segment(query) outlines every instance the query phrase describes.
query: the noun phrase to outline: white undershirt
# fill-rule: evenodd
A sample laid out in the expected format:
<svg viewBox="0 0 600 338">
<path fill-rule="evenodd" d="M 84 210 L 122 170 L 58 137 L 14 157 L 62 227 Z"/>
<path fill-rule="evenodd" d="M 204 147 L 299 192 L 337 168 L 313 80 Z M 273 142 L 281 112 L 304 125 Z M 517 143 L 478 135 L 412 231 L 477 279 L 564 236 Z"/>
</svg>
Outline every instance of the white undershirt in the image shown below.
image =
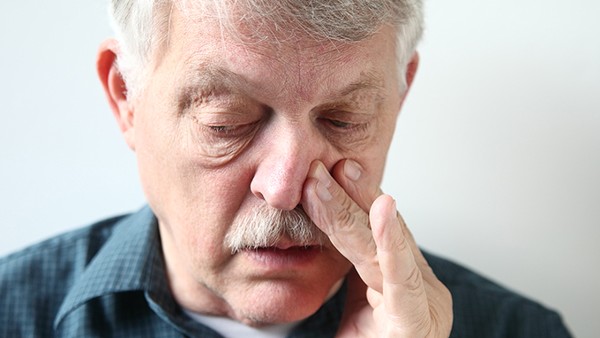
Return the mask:
<svg viewBox="0 0 600 338">
<path fill-rule="evenodd" d="M 184 312 L 193 319 L 198 322 L 211 328 L 226 338 L 237 338 L 241 337 L 256 338 L 285 338 L 301 321 L 283 324 L 273 325 L 257 328 L 245 325 L 229 318 L 212 316 L 201 315 L 184 309 Z"/>
</svg>

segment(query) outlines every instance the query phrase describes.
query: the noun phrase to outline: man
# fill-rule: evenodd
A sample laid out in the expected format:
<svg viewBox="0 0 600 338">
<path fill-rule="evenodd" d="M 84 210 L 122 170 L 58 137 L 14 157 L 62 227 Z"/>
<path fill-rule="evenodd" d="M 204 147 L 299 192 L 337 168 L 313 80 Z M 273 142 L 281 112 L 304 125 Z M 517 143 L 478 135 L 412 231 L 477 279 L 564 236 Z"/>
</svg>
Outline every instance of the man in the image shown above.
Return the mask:
<svg viewBox="0 0 600 338">
<path fill-rule="evenodd" d="M 398 212 L 395 201 L 379 189 L 386 157 L 399 112 L 418 67 L 415 49 L 421 33 L 421 10 L 419 1 L 183 1 L 114 1 L 111 8 L 118 39 L 103 42 L 98 56 L 98 73 L 125 140 L 137 156 L 141 180 L 149 206 L 136 213 L 104 221 L 45 242 L 0 261 L 1 337 L 44 336 L 73 337 L 107 336 L 292 337 L 568 337 L 568 332 L 554 313 L 445 260 L 421 253 Z"/>
</svg>

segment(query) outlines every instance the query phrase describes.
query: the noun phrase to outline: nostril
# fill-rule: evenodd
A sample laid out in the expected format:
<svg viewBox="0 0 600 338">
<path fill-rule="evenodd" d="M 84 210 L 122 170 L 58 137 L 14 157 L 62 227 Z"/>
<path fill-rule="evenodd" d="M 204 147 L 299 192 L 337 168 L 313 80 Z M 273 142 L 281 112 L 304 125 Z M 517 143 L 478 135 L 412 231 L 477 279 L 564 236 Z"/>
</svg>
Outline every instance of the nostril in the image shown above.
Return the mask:
<svg viewBox="0 0 600 338">
<path fill-rule="evenodd" d="M 260 192 L 256 192 L 253 194 L 256 194 L 254 195 L 260 199 L 265 200 L 265 199 L 262 193 Z"/>
</svg>

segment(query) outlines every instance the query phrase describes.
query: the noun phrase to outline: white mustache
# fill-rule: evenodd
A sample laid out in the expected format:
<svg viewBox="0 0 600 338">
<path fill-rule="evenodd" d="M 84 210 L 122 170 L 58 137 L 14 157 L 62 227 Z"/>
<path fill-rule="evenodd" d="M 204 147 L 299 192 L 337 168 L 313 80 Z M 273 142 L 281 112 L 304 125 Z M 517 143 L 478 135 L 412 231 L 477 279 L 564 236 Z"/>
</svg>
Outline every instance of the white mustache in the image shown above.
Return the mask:
<svg viewBox="0 0 600 338">
<path fill-rule="evenodd" d="M 239 218 L 235 220 L 225 238 L 225 245 L 234 253 L 238 252 L 245 249 L 257 249 L 257 248 L 274 246 L 281 240 L 285 238 L 292 241 L 294 245 L 305 246 L 322 245 L 328 241 L 327 237 L 311 220 L 300 206 L 290 211 L 275 209 L 264 204 L 254 209 L 255 210 L 247 215 Z"/>
</svg>

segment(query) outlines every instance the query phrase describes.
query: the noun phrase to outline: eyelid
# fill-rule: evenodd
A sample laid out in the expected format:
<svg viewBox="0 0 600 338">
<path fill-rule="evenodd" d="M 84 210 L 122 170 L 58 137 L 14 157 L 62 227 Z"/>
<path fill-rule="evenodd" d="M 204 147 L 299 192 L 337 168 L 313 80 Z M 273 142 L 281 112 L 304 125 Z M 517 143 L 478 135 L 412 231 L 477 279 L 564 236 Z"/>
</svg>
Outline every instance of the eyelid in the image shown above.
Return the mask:
<svg viewBox="0 0 600 338">
<path fill-rule="evenodd" d="M 209 107 L 211 108 L 202 109 L 196 112 L 189 113 L 196 122 L 207 125 L 232 125 L 249 123 L 256 120 L 260 119 L 259 115 L 249 109 L 242 109 L 227 107 L 219 108 L 221 107 Z"/>
<path fill-rule="evenodd" d="M 326 118 L 328 119 L 323 119 L 325 120 L 330 124 L 332 128 L 343 129 L 353 129 L 351 128 L 358 126 L 356 125 L 360 125 L 360 123 L 349 122 L 336 119 L 330 119 Z"/>
<path fill-rule="evenodd" d="M 200 129 L 200 133 L 205 135 L 207 137 L 217 139 L 225 139 L 244 138 L 257 130 L 257 126 L 260 122 L 260 120 L 238 122 L 220 121 L 203 121 L 197 116 L 191 116 Z"/>
<path fill-rule="evenodd" d="M 334 119 L 328 119 L 331 124 L 337 127 L 339 127 L 341 128 L 353 125 L 353 123 L 346 122 Z"/>
<path fill-rule="evenodd" d="M 236 95 L 228 95 L 222 99 L 218 99 L 207 103 L 203 106 L 199 106 L 194 109 L 187 112 L 199 123 L 203 125 L 222 126 L 228 126 L 252 124 L 263 119 L 270 113 L 269 109 L 252 98 Z"/>
<path fill-rule="evenodd" d="M 249 97 L 234 91 L 215 88 L 201 90 L 197 89 L 181 95 L 179 107 L 182 115 L 193 114 L 221 114 L 225 113 L 235 115 L 247 115 L 252 112 L 257 103 Z"/>
<path fill-rule="evenodd" d="M 343 110 L 335 110 L 326 110 L 320 113 L 318 117 L 320 119 L 345 123 L 352 124 L 363 124 L 368 122 L 375 118 L 375 114 L 371 113 L 359 112 L 355 112 Z"/>
</svg>

